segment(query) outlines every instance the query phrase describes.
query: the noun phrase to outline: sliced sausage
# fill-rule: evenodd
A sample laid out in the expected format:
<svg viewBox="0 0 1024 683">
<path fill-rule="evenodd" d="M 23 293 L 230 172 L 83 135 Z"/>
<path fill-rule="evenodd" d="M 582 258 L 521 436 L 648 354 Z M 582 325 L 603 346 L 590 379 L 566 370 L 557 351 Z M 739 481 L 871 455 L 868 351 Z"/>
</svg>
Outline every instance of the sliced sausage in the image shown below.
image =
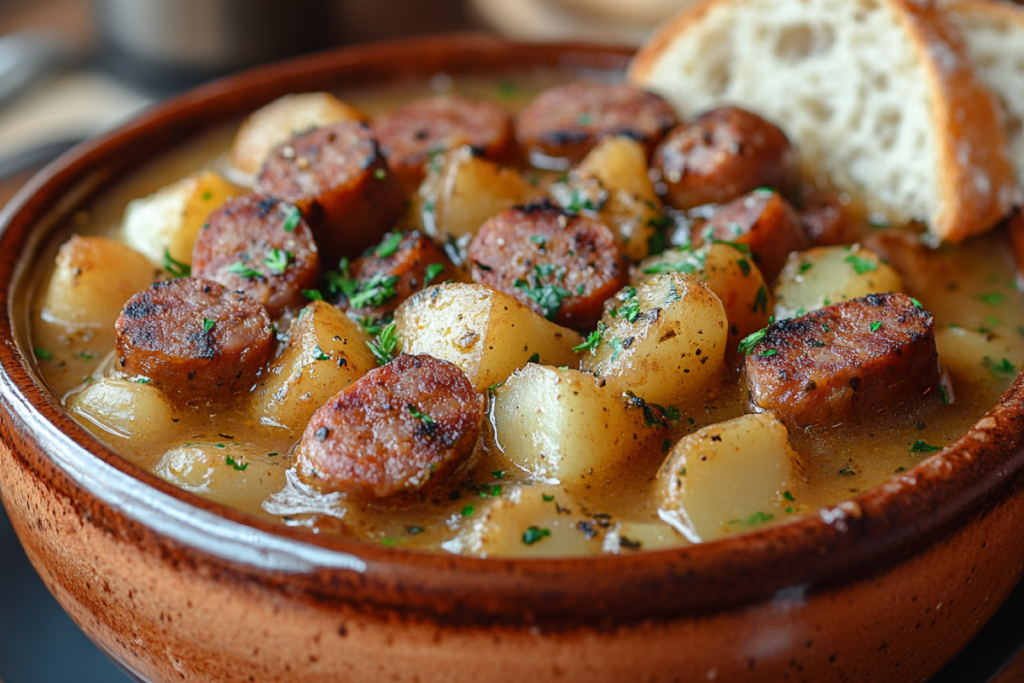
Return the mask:
<svg viewBox="0 0 1024 683">
<path fill-rule="evenodd" d="M 656 146 L 677 123 L 675 112 L 661 96 L 625 84 L 609 85 L 586 83 L 573 83 L 545 90 L 520 112 L 516 120 L 516 135 L 518 143 L 534 165 L 563 171 L 571 163 L 579 162 L 604 136 L 625 135 L 645 145 L 649 156 Z"/>
<path fill-rule="evenodd" d="M 592 330 L 601 316 L 603 302 L 628 283 L 627 264 L 620 254 L 612 231 L 597 220 L 567 211 L 544 200 L 530 205 L 514 207 L 487 221 L 470 244 L 468 255 L 474 281 L 508 293 L 547 318 L 561 325 L 581 331 Z"/>
<path fill-rule="evenodd" d="M 262 370 L 274 355 L 274 339 L 270 318 L 262 305 L 242 292 L 230 291 L 217 282 L 193 278 L 181 278 L 158 283 L 136 294 L 127 302 L 115 324 L 117 353 L 121 367 L 125 373 L 147 377 L 170 393 L 190 402 L 213 403 L 227 402 L 236 394 L 250 390 Z"/>
<path fill-rule="evenodd" d="M 378 241 L 403 213 L 404 198 L 399 182 L 389 170 L 376 140 L 367 124 L 356 121 L 345 121 L 295 136 L 272 151 L 258 176 L 258 191 L 298 206 L 312 230 L 323 259 L 331 265 L 342 256 L 356 256 Z"/>
<path fill-rule="evenodd" d="M 778 127 L 755 114 L 735 107 L 726 107 L 713 110 L 699 117 L 689 126 L 681 126 L 670 132 L 654 153 L 652 165 L 659 170 L 667 189 L 667 201 L 680 210 L 711 203 L 724 203 L 760 187 L 773 188 L 792 198 L 797 186 L 798 178 L 797 159 L 789 140 Z"/>
<path fill-rule="evenodd" d="M 746 361 L 746 374 L 752 402 L 756 408 L 774 412 L 800 426 L 837 424 L 853 416 L 887 411 L 900 404 L 919 402 L 930 394 L 938 395 L 940 375 L 932 315 L 902 293 L 872 295 L 820 309 L 798 319 L 780 321 L 768 326 L 760 340 L 750 349 Z"/>
<path fill-rule="evenodd" d="M 213 280 L 232 290 L 244 291 L 252 298 L 265 306 L 269 315 L 274 319 L 290 307 L 302 307 L 307 302 L 301 291 L 317 288 L 320 271 L 319 254 L 311 231 L 298 208 L 263 194 L 254 193 L 232 199 L 213 212 L 197 236 L 192 255 L 192 273 L 194 277 Z"/>
<path fill-rule="evenodd" d="M 804 250 L 810 247 L 811 243 L 797 214 L 790 204 L 777 193 L 763 190 L 758 190 L 735 200 L 716 210 L 707 223 L 694 230 L 693 241 L 697 244 L 712 239 L 748 246 L 766 281 L 772 282 L 784 266 L 790 252 Z"/>
<path fill-rule="evenodd" d="M 305 430 L 298 449 L 297 467 L 301 477 L 324 492 L 342 492 L 365 499 L 381 499 L 428 490 L 455 470 L 471 453 L 479 435 L 484 413 L 485 400 L 482 394 L 477 394 L 461 370 L 448 362 L 429 356 L 402 355 L 383 367 L 375 369 L 331 399 L 312 416 Z"/>
<path fill-rule="evenodd" d="M 355 262 L 352 267 L 353 291 L 343 292 L 337 303 L 357 316 L 377 319 L 394 310 L 408 297 L 430 284 L 437 284 L 456 277 L 457 272 L 455 267 L 442 249 L 427 236 L 415 231 L 407 233 L 389 233 L 382 242 Z"/>
<path fill-rule="evenodd" d="M 398 175 L 407 193 L 414 192 L 425 176 L 425 163 L 435 154 L 467 144 L 491 160 L 503 157 L 512 144 L 512 125 L 510 116 L 499 104 L 485 101 L 473 101 L 457 96 L 442 96 L 414 101 L 387 112 L 375 121 L 374 128 L 390 169 Z"/>
<path fill-rule="evenodd" d="M 839 200 L 839 195 L 831 192 L 816 192 L 804 199 L 800 212 L 800 218 L 805 233 L 814 246 L 842 245 L 858 241 L 858 224 L 850 207 Z"/>
</svg>

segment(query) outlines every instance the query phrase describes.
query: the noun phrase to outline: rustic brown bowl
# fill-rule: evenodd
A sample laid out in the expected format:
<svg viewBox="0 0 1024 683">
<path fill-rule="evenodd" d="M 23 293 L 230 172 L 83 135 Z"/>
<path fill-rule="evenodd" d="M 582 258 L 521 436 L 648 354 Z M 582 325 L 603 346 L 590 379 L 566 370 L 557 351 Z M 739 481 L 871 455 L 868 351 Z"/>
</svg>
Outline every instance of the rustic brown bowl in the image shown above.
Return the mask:
<svg viewBox="0 0 1024 683">
<path fill-rule="evenodd" d="M 844 680 L 913 681 L 930 676 L 977 632 L 1020 578 L 1024 560 L 1020 519 L 1024 519 L 1024 386 L 1020 379 L 966 436 L 915 468 L 842 504 L 773 527 L 701 545 L 629 555 L 549 560 L 478 559 L 369 545 L 269 523 L 182 492 L 120 458 L 72 420 L 44 387 L 29 359 L 27 273 L 46 237 L 62 219 L 109 183 L 203 128 L 230 121 L 285 93 L 428 77 L 436 72 L 494 74 L 510 68 L 622 69 L 627 53 L 584 45 L 514 45 L 489 36 L 467 35 L 352 48 L 253 71 L 198 89 L 159 106 L 119 130 L 77 148 L 37 176 L 4 211 L 0 250 L 0 305 L 9 323 L 0 329 L 0 494 L 27 553 L 52 592 L 80 626 L 124 667 L 145 681 L 479 681 Z"/>
</svg>

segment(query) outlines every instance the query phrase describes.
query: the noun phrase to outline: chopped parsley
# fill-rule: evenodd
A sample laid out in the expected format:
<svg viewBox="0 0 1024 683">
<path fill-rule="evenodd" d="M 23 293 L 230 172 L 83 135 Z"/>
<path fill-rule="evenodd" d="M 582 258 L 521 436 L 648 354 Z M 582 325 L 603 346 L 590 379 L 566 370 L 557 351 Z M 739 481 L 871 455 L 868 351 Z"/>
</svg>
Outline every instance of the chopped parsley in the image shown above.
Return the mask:
<svg viewBox="0 0 1024 683">
<path fill-rule="evenodd" d="M 410 413 L 413 417 L 422 421 L 428 424 L 434 424 L 436 421 L 429 415 L 420 411 L 412 404 L 407 404 L 407 408 Z"/>
<path fill-rule="evenodd" d="M 751 311 L 755 313 L 760 309 L 762 314 L 767 314 L 768 295 L 766 286 L 762 285 L 758 290 L 755 296 L 755 299 Z"/>
<path fill-rule="evenodd" d="M 600 322 L 598 322 L 598 329 L 590 333 L 584 342 L 577 346 L 573 347 L 573 350 L 577 352 L 582 352 L 588 350 L 593 354 L 595 353 L 602 340 L 601 337 L 607 326 Z"/>
<path fill-rule="evenodd" d="M 914 306 L 919 309 L 923 309 L 921 302 L 916 299 L 911 297 L 910 299 Z"/>
<path fill-rule="evenodd" d="M 494 396 L 496 390 L 501 386 L 502 386 L 503 382 L 499 381 L 494 383 L 487 388 L 487 392 L 489 396 Z"/>
<path fill-rule="evenodd" d="M 95 359 L 96 355 L 90 352 L 81 352 L 75 353 L 75 357 L 85 361 L 90 361 Z"/>
<path fill-rule="evenodd" d="M 319 361 L 323 361 L 330 360 L 330 356 L 322 351 L 319 345 L 314 346 L 314 360 Z"/>
<path fill-rule="evenodd" d="M 505 475 L 505 471 L 501 470 L 496 470 L 491 473 L 494 478 L 498 479 L 502 479 Z"/>
<path fill-rule="evenodd" d="M 911 452 L 934 452 L 942 450 L 942 446 L 934 446 L 922 440 L 915 440 L 910 449 Z"/>
<path fill-rule="evenodd" d="M 800 274 L 804 274 L 812 268 L 814 264 L 810 262 L 800 262 L 799 271 Z"/>
<path fill-rule="evenodd" d="M 785 490 L 783 494 L 784 499 L 788 501 L 793 502 L 795 501 L 795 498 L 789 490 Z"/>
<path fill-rule="evenodd" d="M 275 248 L 269 250 L 268 255 L 262 260 L 274 275 L 282 275 L 294 258 L 294 252 L 282 250 Z"/>
<path fill-rule="evenodd" d="M 543 316 L 549 320 L 553 320 L 557 315 L 563 300 L 571 295 L 569 291 L 557 285 L 530 285 L 526 280 L 518 279 L 514 281 L 514 287 L 524 292 L 526 296 L 540 307 Z"/>
<path fill-rule="evenodd" d="M 40 360 L 50 360 L 53 358 L 53 354 L 48 350 L 44 348 L 40 347 L 35 347 L 34 351 L 36 356 Z"/>
<path fill-rule="evenodd" d="M 374 172 L 374 177 L 378 180 L 383 180 L 386 176 L 386 170 L 378 168 Z"/>
<path fill-rule="evenodd" d="M 190 277 L 191 273 L 191 265 L 178 261 L 171 257 L 169 250 L 165 248 L 162 263 L 165 270 L 174 278 Z"/>
<path fill-rule="evenodd" d="M 778 351 L 775 349 L 767 349 L 758 353 L 758 356 L 765 357 L 769 357 L 777 355 Z"/>
<path fill-rule="evenodd" d="M 298 225 L 302 218 L 302 215 L 300 211 L 297 207 L 292 207 L 283 224 L 283 230 L 286 232 L 293 232 Z"/>
<path fill-rule="evenodd" d="M 404 235 L 400 233 L 395 232 L 389 235 L 381 244 L 377 246 L 374 252 L 375 256 L 382 259 L 389 257 L 396 253 Z"/>
<path fill-rule="evenodd" d="M 208 334 L 216 325 L 216 321 L 203 317 L 203 324 L 204 334 Z"/>
<path fill-rule="evenodd" d="M 614 363 L 619 357 L 622 351 L 623 347 L 621 339 L 617 337 L 610 340 L 609 344 L 613 350 L 613 354 L 611 360 Z"/>
<path fill-rule="evenodd" d="M 539 364 L 540 360 L 539 352 L 534 352 L 527 361 L 527 363 Z"/>
<path fill-rule="evenodd" d="M 302 293 L 307 299 L 315 301 L 324 301 L 324 297 L 319 290 L 311 289 L 313 290 L 302 290 Z"/>
<path fill-rule="evenodd" d="M 1016 372 L 1016 366 L 1004 357 L 998 364 L 990 356 L 985 356 L 982 363 L 984 367 L 994 372 L 1004 374 L 1012 374 Z"/>
<path fill-rule="evenodd" d="M 774 519 L 774 515 L 761 511 L 754 513 L 746 519 L 736 519 L 729 522 L 730 525 L 734 525 L 757 526 L 773 519 Z"/>
<path fill-rule="evenodd" d="M 1005 298 L 1003 294 L 998 292 L 991 292 L 989 293 L 984 293 L 976 296 L 977 299 L 982 302 L 989 305 L 999 305 L 1003 303 Z"/>
<path fill-rule="evenodd" d="M 766 327 L 749 335 L 739 342 L 738 351 L 739 352 L 745 355 L 750 355 L 754 348 L 764 339 L 768 331 Z"/>
<path fill-rule="evenodd" d="M 591 114 L 585 112 L 578 115 L 577 120 L 578 125 L 583 126 L 587 126 L 591 124 L 593 120 L 593 118 Z"/>
<path fill-rule="evenodd" d="M 522 534 L 522 542 L 527 545 L 531 545 L 543 539 L 551 534 L 550 530 L 546 528 L 539 528 L 535 526 L 531 526 Z"/>
<path fill-rule="evenodd" d="M 548 494 L 542 494 L 542 498 L 544 502 L 550 502 L 554 501 L 555 497 L 554 495 Z"/>
<path fill-rule="evenodd" d="M 382 329 L 380 333 L 375 340 L 365 342 L 375 357 L 379 366 L 385 365 L 392 360 L 397 346 L 398 338 L 394 321 Z"/>
<path fill-rule="evenodd" d="M 227 267 L 225 271 L 239 275 L 242 278 L 255 278 L 262 277 L 262 273 L 249 267 L 244 261 L 239 260 Z"/>
<path fill-rule="evenodd" d="M 749 262 L 744 258 L 736 261 L 744 277 L 749 276 L 751 272 L 751 266 Z"/>
<path fill-rule="evenodd" d="M 533 235 L 529 237 L 529 241 L 537 245 L 543 249 L 546 244 L 546 238 L 541 235 Z"/>
<path fill-rule="evenodd" d="M 473 515 L 475 511 L 474 505 L 466 505 L 461 511 L 461 515 L 463 518 L 467 518 Z"/>
<path fill-rule="evenodd" d="M 869 328 L 870 332 L 873 333 L 877 332 L 882 326 L 882 322 L 875 321 L 870 323 Z"/>
<path fill-rule="evenodd" d="M 640 316 L 640 306 L 636 288 L 629 286 L 622 289 L 615 297 L 624 302 L 622 307 L 619 310 L 619 315 L 630 323 L 634 323 Z"/>
<path fill-rule="evenodd" d="M 440 263 L 431 263 L 425 268 L 424 287 L 430 284 L 444 269 L 444 265 Z"/>
<path fill-rule="evenodd" d="M 845 262 L 849 263 L 858 275 L 862 275 L 877 270 L 878 265 L 872 261 L 853 254 L 845 258 Z"/>
<path fill-rule="evenodd" d="M 946 388 L 944 385 L 940 384 L 938 388 L 940 395 L 942 404 L 947 406 L 950 402 L 949 396 Z"/>
<path fill-rule="evenodd" d="M 401 277 L 397 275 L 389 275 L 384 271 L 378 271 L 368 280 L 359 283 L 359 290 L 349 297 L 349 303 L 353 308 L 374 307 L 379 307 L 397 294 L 395 287 Z"/>
<path fill-rule="evenodd" d="M 239 463 L 230 456 L 226 456 L 226 464 L 238 471 L 242 471 L 246 470 L 250 463 Z M 217 445 L 221 448 L 223 446 Z"/>
</svg>

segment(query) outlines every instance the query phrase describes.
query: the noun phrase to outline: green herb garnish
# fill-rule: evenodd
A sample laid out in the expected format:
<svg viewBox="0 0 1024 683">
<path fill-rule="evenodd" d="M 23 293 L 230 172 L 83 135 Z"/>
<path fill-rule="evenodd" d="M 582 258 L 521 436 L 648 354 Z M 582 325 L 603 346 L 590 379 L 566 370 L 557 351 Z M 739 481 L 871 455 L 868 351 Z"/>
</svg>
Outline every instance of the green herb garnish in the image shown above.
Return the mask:
<svg viewBox="0 0 1024 683">
<path fill-rule="evenodd" d="M 302 218 L 302 215 L 300 211 L 297 207 L 292 207 L 283 224 L 283 230 L 286 232 L 292 232 L 295 230 Z"/>
<path fill-rule="evenodd" d="M 915 440 L 910 449 L 911 452 L 934 452 L 942 450 L 942 446 L 934 446 L 922 440 Z"/>
<path fill-rule="evenodd" d="M 522 534 L 522 540 L 524 544 L 531 545 L 541 540 L 545 537 L 550 536 L 551 533 L 549 529 L 545 528 L 539 528 L 535 526 L 531 526 Z"/>
<path fill-rule="evenodd" d="M 375 249 L 375 256 L 379 258 L 386 258 L 396 253 L 403 237 L 402 233 L 392 233 L 379 245 Z"/>
<path fill-rule="evenodd" d="M 398 340 L 395 323 L 393 322 L 382 329 L 380 333 L 375 340 L 365 342 L 375 357 L 379 366 L 385 365 L 393 359 Z"/>
<path fill-rule="evenodd" d="M 230 456 L 226 456 L 226 464 L 232 467 L 238 471 L 242 471 L 246 470 L 250 463 L 243 463 L 241 464 L 236 461 Z M 218 447 L 223 447 L 222 445 L 218 445 Z"/>
<path fill-rule="evenodd" d="M 428 424 L 434 424 L 435 420 L 427 414 L 420 411 L 412 404 L 407 404 L 407 408 L 410 413 L 413 417 L 422 421 Z"/>
<path fill-rule="evenodd" d="M 225 271 L 236 274 L 243 278 L 255 278 L 262 277 L 262 273 L 249 267 L 245 262 L 239 260 L 227 267 Z"/>
<path fill-rule="evenodd" d="M 191 273 L 191 265 L 176 260 L 170 255 L 169 250 L 165 248 L 163 258 L 163 268 L 174 278 L 190 277 Z"/>
<path fill-rule="evenodd" d="M 868 259 L 863 258 L 856 255 L 850 255 L 845 260 L 845 262 L 849 263 L 857 274 L 862 275 L 877 270 L 878 265 L 874 262 Z"/>
</svg>

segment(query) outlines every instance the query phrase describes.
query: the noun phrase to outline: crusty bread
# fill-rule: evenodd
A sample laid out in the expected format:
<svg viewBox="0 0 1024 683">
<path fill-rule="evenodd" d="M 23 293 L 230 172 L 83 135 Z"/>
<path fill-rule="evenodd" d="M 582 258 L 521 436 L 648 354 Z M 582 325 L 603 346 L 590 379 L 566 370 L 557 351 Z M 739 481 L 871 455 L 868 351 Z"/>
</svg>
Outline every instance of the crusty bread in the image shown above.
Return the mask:
<svg viewBox="0 0 1024 683">
<path fill-rule="evenodd" d="M 954 0 L 946 4 L 950 19 L 960 28 L 972 57 L 986 83 L 1003 105 L 1012 160 L 1015 166 L 1018 183 L 1024 187 L 1024 7 L 999 0 Z"/>
<path fill-rule="evenodd" d="M 937 6 L 926 0 L 702 0 L 666 23 L 636 56 L 629 71 L 630 81 L 664 95 L 684 118 L 726 102 L 750 109 L 779 124 L 796 141 L 806 168 L 827 174 L 837 186 L 864 198 L 871 210 L 884 212 L 894 220 L 925 219 L 937 237 L 955 242 L 992 228 L 1017 202 L 1017 192 L 998 103 L 978 78 L 959 33 Z"/>
</svg>

